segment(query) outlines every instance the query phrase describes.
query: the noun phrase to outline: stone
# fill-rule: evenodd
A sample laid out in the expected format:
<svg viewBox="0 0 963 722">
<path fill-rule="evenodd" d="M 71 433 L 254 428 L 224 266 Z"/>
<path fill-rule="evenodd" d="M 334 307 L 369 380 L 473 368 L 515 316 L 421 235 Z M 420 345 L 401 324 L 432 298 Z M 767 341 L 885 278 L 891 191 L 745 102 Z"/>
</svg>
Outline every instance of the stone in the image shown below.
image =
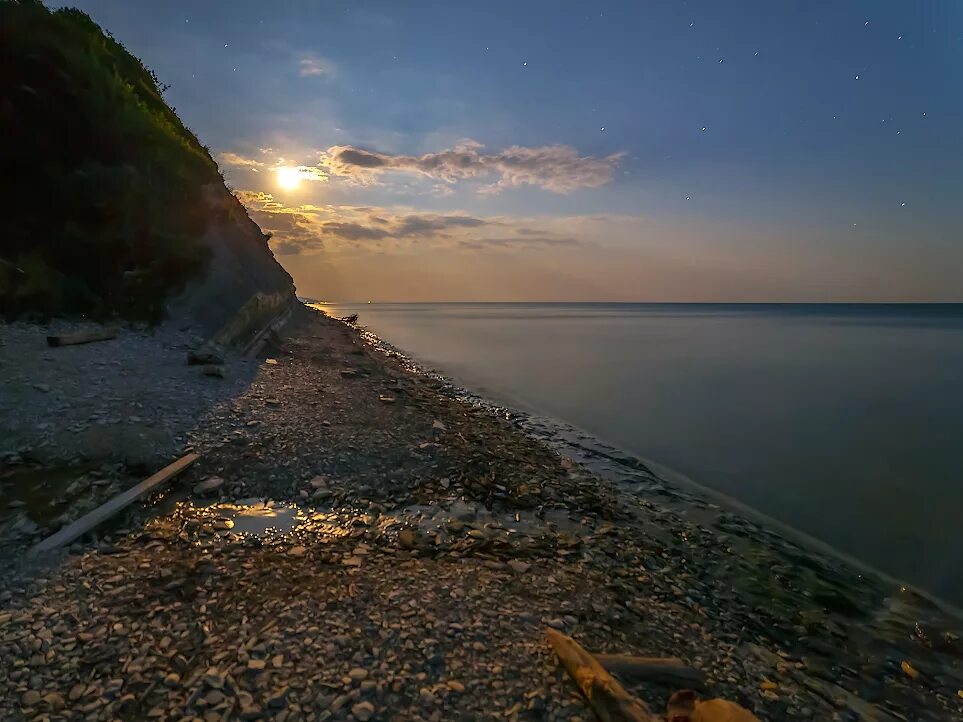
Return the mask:
<svg viewBox="0 0 963 722">
<path fill-rule="evenodd" d="M 72 686 L 68 694 L 68 699 L 71 701 L 75 701 L 81 698 L 86 690 L 87 686 L 83 683 L 78 683 Z"/>
<path fill-rule="evenodd" d="M 203 375 L 210 377 L 224 378 L 225 374 L 224 367 L 219 365 L 207 364 L 201 368 Z"/>
<path fill-rule="evenodd" d="M 56 692 L 51 692 L 43 696 L 43 702 L 51 708 L 56 711 L 63 709 L 67 705 L 62 695 Z"/>
<path fill-rule="evenodd" d="M 369 675 L 368 669 L 360 668 L 355 667 L 349 671 L 348 676 L 353 682 L 359 682 L 366 679 Z"/>
<path fill-rule="evenodd" d="M 398 532 L 398 539 L 399 543 L 403 548 L 410 549 L 415 547 L 419 540 L 420 536 L 417 531 L 410 529 L 403 529 Z"/>
<path fill-rule="evenodd" d="M 221 488 L 225 482 L 223 478 L 215 476 L 212 476 L 195 485 L 192 493 L 200 495 L 210 494 Z"/>
<path fill-rule="evenodd" d="M 248 669 L 254 671 L 260 671 L 266 669 L 266 661 L 262 659 L 252 659 L 248 661 L 247 666 Z"/>
<path fill-rule="evenodd" d="M 507 564 L 513 571 L 517 573 L 522 574 L 526 572 L 531 568 L 531 564 L 525 562 L 520 560 L 510 560 Z"/>
<path fill-rule="evenodd" d="M 352 706 L 352 713 L 359 722 L 368 722 L 374 716 L 375 710 L 373 704 L 367 701 L 363 701 Z"/>
<path fill-rule="evenodd" d="M 443 431 L 441 432 L 447 431 L 446 425 L 442 422 L 436 419 L 432 424 L 432 430 Z"/>
<path fill-rule="evenodd" d="M 465 692 L 465 688 L 464 684 L 456 680 L 450 680 L 446 683 L 449 690 L 456 693 L 461 694 Z"/>
<path fill-rule="evenodd" d="M 290 548 L 287 552 L 289 556 L 296 557 L 303 557 L 307 551 L 306 547 L 302 546 L 297 546 Z"/>
<path fill-rule="evenodd" d="M 22 695 L 21 702 L 24 707 L 32 707 L 37 705 L 41 699 L 40 693 L 33 690 L 29 690 Z"/>
<path fill-rule="evenodd" d="M 188 365 L 200 365 L 204 366 L 211 365 L 223 365 L 224 359 L 216 353 L 210 350 L 190 350 L 187 355 L 187 361 Z"/>
</svg>

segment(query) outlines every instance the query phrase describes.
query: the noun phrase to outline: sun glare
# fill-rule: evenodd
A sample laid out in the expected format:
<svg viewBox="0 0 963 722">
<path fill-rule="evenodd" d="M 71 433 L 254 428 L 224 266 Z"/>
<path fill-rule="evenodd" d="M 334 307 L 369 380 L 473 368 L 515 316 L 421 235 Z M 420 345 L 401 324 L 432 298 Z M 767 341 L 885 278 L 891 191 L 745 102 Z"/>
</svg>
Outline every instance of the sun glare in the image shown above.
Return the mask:
<svg viewBox="0 0 963 722">
<path fill-rule="evenodd" d="M 277 169 L 277 179 L 278 183 L 283 189 L 290 190 L 296 189 L 300 184 L 301 180 L 301 176 L 298 169 L 290 167 L 281 167 Z"/>
</svg>

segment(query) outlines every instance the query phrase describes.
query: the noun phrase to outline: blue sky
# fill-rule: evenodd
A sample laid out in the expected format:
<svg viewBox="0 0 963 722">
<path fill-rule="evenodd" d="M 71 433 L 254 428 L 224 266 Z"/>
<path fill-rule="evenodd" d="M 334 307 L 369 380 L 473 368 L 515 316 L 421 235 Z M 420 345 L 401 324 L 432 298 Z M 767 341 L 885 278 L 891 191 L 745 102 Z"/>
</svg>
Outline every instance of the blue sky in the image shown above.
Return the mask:
<svg viewBox="0 0 963 722">
<path fill-rule="evenodd" d="M 77 3 L 171 85 L 167 99 L 212 151 L 254 218 L 273 234 L 274 249 L 305 295 L 340 300 L 958 300 L 963 283 L 963 88 L 963 4 L 949 0 L 846 2 L 627 2 L 170 2 L 92 0 Z M 279 168 L 292 168 L 297 187 L 283 188 Z"/>
</svg>

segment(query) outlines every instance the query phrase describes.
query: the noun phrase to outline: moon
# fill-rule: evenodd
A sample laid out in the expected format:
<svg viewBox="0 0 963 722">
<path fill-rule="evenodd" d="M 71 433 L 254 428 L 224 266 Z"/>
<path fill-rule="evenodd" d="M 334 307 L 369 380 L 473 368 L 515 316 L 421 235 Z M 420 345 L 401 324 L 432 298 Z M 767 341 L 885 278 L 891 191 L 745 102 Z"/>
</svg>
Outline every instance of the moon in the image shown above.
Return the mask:
<svg viewBox="0 0 963 722">
<path fill-rule="evenodd" d="M 301 175 L 297 168 L 287 167 L 281 167 L 277 169 L 277 181 L 280 187 L 286 190 L 294 190 L 301 184 Z"/>
</svg>

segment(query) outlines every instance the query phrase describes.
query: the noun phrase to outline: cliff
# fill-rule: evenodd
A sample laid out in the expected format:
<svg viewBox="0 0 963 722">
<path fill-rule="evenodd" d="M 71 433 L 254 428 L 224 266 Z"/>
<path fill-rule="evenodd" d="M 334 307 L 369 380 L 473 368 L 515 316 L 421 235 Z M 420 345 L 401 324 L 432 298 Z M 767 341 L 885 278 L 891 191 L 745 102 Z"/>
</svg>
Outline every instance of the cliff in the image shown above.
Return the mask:
<svg viewBox="0 0 963 722">
<path fill-rule="evenodd" d="M 0 138 L 0 158 L 7 188 L 3 232 L 0 236 L 0 310 L 6 317 L 56 317 L 121 318 L 157 323 L 169 316 L 197 325 L 213 335 L 236 322 L 238 312 L 245 318 L 274 313 L 293 297 L 292 279 L 275 260 L 264 235 L 227 188 L 210 153 L 168 105 L 157 77 L 85 14 L 75 9 L 49 10 L 35 0 L 0 0 Z"/>
</svg>

